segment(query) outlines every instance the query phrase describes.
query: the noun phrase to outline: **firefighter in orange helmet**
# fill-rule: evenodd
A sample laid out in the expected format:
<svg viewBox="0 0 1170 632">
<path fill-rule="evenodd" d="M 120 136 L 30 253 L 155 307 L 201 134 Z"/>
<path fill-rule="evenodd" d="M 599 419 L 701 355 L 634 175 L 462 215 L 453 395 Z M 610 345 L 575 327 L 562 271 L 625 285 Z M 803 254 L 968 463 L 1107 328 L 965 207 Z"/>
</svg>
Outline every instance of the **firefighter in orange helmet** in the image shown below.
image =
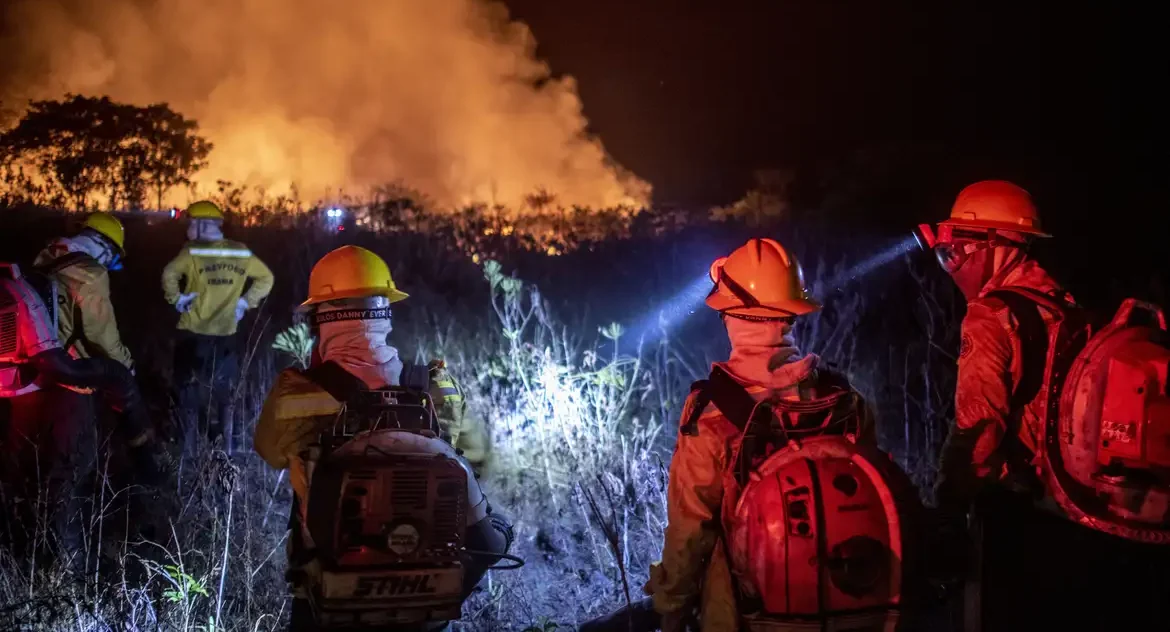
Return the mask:
<svg viewBox="0 0 1170 632">
<path fill-rule="evenodd" d="M 962 324 L 956 395 L 956 417 L 941 454 L 936 497 L 941 510 L 958 520 L 964 515 L 982 483 L 1001 479 L 1013 486 L 1032 486 L 1028 456 L 1035 454 L 1044 416 L 1041 400 L 1042 384 L 1030 389 L 1027 401 L 1012 401 L 1022 377 L 1020 324 L 1010 311 L 1005 295 L 996 291 L 1014 287 L 1072 305 L 1074 299 L 1035 261 L 1028 256 L 1028 246 L 1034 239 L 1050 237 L 1041 227 L 1039 215 L 1029 193 L 1009 181 L 981 181 L 964 188 L 956 198 L 949 218 L 939 224 L 937 233 L 927 239 L 942 267 L 953 279 L 969 303 Z"/>
<path fill-rule="evenodd" d="M 978 600 L 967 599 L 968 630 L 1007 630 L 1041 615 L 1056 629 L 1067 629 L 1055 619 L 1068 611 L 1060 601 L 1068 600 L 1076 590 L 1062 584 L 1051 560 L 1061 556 L 1089 555 L 1090 544 L 1069 531 L 1046 499 L 1036 459 L 1045 421 L 1046 367 L 1030 365 L 1047 357 L 1047 334 L 1057 316 L 1028 296 L 1075 308 L 1074 300 L 1027 252 L 1035 239 L 1048 238 L 1029 192 L 1008 181 L 992 180 L 973 183 L 959 192 L 948 219 L 938 224 L 937 233 L 928 225 L 919 226 L 919 242 L 933 249 L 941 267 L 950 275 L 967 300 L 967 311 L 962 321 L 955 404 L 955 420 L 942 449 L 935 491 L 937 508 L 929 571 L 938 582 L 968 582 L 968 595 L 980 595 Z M 983 585 L 978 568 L 990 569 L 1003 563 L 1013 570 L 1001 572 L 996 585 Z M 969 516 L 980 528 L 969 532 Z"/>
<path fill-rule="evenodd" d="M 727 475 L 743 435 L 714 404 L 703 404 L 696 390 L 686 402 L 670 470 L 668 496 L 668 522 L 661 562 L 653 565 L 646 591 L 652 595 L 654 608 L 661 616 L 663 632 L 683 630 L 692 620 L 697 607 L 703 632 L 734 631 L 740 629 L 731 571 L 721 545 L 721 515 L 726 499 L 737 497 L 734 480 Z M 799 263 L 781 244 L 771 239 L 753 239 L 712 265 L 710 275 L 714 285 L 705 302 L 722 316 L 732 348 L 728 361 L 716 364 L 757 402 L 770 399 L 807 400 L 833 389 L 854 392 L 843 377 L 820 367 L 817 355 L 800 353 L 793 335 L 794 319 L 821 309 L 821 305 L 808 293 Z M 858 396 L 858 441 L 874 442 L 872 417 Z"/>
</svg>

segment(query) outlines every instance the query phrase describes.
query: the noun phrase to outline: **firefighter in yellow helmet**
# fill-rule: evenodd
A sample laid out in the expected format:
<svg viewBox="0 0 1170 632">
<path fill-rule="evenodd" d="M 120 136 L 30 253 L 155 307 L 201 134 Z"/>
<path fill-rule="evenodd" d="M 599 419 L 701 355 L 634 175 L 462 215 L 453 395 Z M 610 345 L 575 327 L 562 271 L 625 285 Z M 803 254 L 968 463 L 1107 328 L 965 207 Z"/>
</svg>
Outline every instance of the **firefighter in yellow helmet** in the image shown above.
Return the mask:
<svg viewBox="0 0 1170 632">
<path fill-rule="evenodd" d="M 130 351 L 122 342 L 111 297 L 109 272 L 120 270 L 125 252 L 125 232 L 121 221 L 109 213 L 97 212 L 87 216 L 78 235 L 53 239 L 35 258 L 29 279 L 42 279 L 44 298 L 61 345 L 68 354 L 82 363 L 90 373 L 97 372 L 118 383 L 117 388 L 102 388 L 101 399 L 119 408 L 115 400 L 124 399 L 112 391 L 133 391 L 135 401 L 139 400 L 134 379 L 134 364 Z M 61 448 L 78 459 L 83 454 L 96 454 L 87 439 L 87 431 L 97 427 L 98 413 L 91 388 L 56 388 L 30 394 L 22 399 L 22 421 L 28 433 L 37 417 L 54 418 L 52 434 L 40 434 L 41 449 L 48 449 L 48 443 L 76 446 L 76 450 Z M 143 406 L 134 406 L 132 418 L 124 418 L 116 429 L 133 448 L 154 447 L 152 426 Z M 118 370 L 106 366 L 106 362 L 118 363 Z M 137 451 L 146 456 L 148 450 Z"/>
<path fill-rule="evenodd" d="M 355 246 L 344 246 L 327 254 L 314 266 L 309 279 L 309 296 L 300 308 L 314 327 L 316 340 L 311 367 L 306 372 L 290 368 L 280 373 L 266 400 L 254 433 L 254 449 L 272 468 L 288 469 L 295 500 L 290 525 L 294 530 L 290 567 L 316 569 L 300 543 L 311 542 L 306 517 L 310 487 L 307 450 L 336 420 L 345 403 L 365 392 L 388 387 L 403 387 L 430 394 L 438 420 L 451 445 L 439 441 L 453 455 L 460 455 L 471 465 L 483 465 L 487 452 L 483 425 L 469 413 L 462 392 L 441 361 L 436 360 L 423 367 L 404 362 L 390 342 L 392 305 L 409 297 L 397 287 L 385 262 L 371 251 Z M 492 514 L 473 474 L 468 476 L 469 506 L 467 513 L 467 549 L 506 551 L 511 541 L 511 528 L 502 517 Z M 473 561 L 465 578 L 465 591 L 469 592 L 487 569 L 486 563 L 480 569 Z"/>
<path fill-rule="evenodd" d="M 723 504 L 736 498 L 739 490 L 729 472 L 742 438 L 740 430 L 709 400 L 695 390 L 685 403 L 670 471 L 668 493 L 668 521 L 661 561 L 652 566 L 647 588 L 664 632 L 678 632 L 693 624 L 696 612 L 703 632 L 739 631 L 741 623 L 735 600 L 732 573 L 720 543 Z M 710 275 L 714 285 L 705 303 L 721 315 L 732 347 L 729 359 L 713 366 L 712 381 L 718 369 L 757 402 L 779 399 L 803 401 L 833 392 L 855 393 L 845 378 L 821 367 L 818 355 L 801 353 L 792 334 L 796 318 L 818 311 L 822 307 L 807 291 L 799 263 L 781 244 L 771 239 L 753 239 L 712 265 Z M 856 420 L 857 441 L 874 443 L 872 416 L 858 395 L 849 414 Z M 625 629 L 622 620 L 613 629 Z"/>
<path fill-rule="evenodd" d="M 272 289 L 274 278 L 269 268 L 243 244 L 225 239 L 222 232 L 224 214 L 213 202 L 199 201 L 186 208 L 188 243 L 164 269 L 162 275 L 163 296 L 180 314 L 175 350 L 174 378 L 179 404 L 182 411 L 185 451 L 189 454 L 195 443 L 197 432 L 204 433 L 213 441 L 223 435 L 225 451 L 231 454 L 235 447 L 235 433 L 232 421 L 231 392 L 238 373 L 239 353 L 235 339 L 238 325 L 248 309 L 257 307 Z"/>
<path fill-rule="evenodd" d="M 58 334 L 63 345 L 72 356 L 80 358 L 108 357 L 133 370 L 133 360 L 130 352 L 121 340 L 110 295 L 109 271 L 121 269 L 121 261 L 125 254 L 125 237 L 123 224 L 113 215 L 98 212 L 88 216 L 79 235 L 54 239 L 38 254 L 34 262 L 34 268 L 51 279 L 56 293 Z"/>
<path fill-rule="evenodd" d="M 399 384 L 405 365 L 408 371 L 421 370 L 405 364 L 388 339 L 391 332 L 390 305 L 407 298 L 407 294 L 398 290 L 384 261 L 371 251 L 354 246 L 344 246 L 328 254 L 317 263 L 310 276 L 309 296 L 301 308 L 320 317 L 324 314 L 336 314 L 339 306 L 370 303 L 378 305 L 375 317 L 324 323 L 317 326 L 317 342 L 314 352 L 314 363 L 335 362 L 370 388 Z M 436 412 L 452 443 L 467 461 L 477 466 L 487 465 L 488 442 L 482 421 L 468 410 L 462 391 L 441 360 L 433 360 L 425 368 L 427 389 L 436 405 Z M 278 420 L 270 415 L 277 410 L 267 406 L 256 429 L 255 450 L 275 467 L 288 467 L 304 447 L 294 442 L 310 438 L 295 428 L 297 424 L 313 424 L 311 419 Z M 309 383 L 296 371 L 290 369 L 280 375 L 272 393 L 289 393 L 302 388 L 320 394 L 322 389 Z M 299 483 L 295 473 L 290 479 L 295 488 Z"/>
</svg>

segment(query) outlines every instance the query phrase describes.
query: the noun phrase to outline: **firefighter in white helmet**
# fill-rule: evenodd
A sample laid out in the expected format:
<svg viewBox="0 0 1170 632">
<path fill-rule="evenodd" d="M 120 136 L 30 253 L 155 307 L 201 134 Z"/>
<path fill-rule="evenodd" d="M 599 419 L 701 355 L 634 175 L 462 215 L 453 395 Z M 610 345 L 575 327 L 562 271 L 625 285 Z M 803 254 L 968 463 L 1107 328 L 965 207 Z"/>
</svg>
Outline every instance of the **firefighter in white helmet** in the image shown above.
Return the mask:
<svg viewBox="0 0 1170 632">
<path fill-rule="evenodd" d="M 175 347 L 174 380 L 183 421 L 185 453 L 189 454 L 199 430 L 213 440 L 223 435 L 225 452 L 232 454 L 236 441 L 230 397 L 238 374 L 240 358 L 235 336 L 238 325 L 248 309 L 256 308 L 272 289 L 275 280 L 271 270 L 242 243 L 225 239 L 222 230 L 224 214 L 213 202 L 200 201 L 190 205 L 185 212 L 188 242 L 180 252 L 163 270 L 162 285 L 165 299 L 180 313 Z"/>
<path fill-rule="evenodd" d="M 482 426 L 467 411 L 462 392 L 440 360 L 424 366 L 404 362 L 388 340 L 392 331 L 391 306 L 409 296 L 396 287 L 386 263 L 372 251 L 354 246 L 344 246 L 327 254 L 314 266 L 309 279 L 309 297 L 301 306 L 317 330 L 312 366 L 309 372 L 289 368 L 279 375 L 266 400 L 254 434 L 254 449 L 272 468 L 287 469 L 295 498 L 292 526 L 296 530 L 307 524 L 303 514 L 310 498 L 305 453 L 309 445 L 336 419 L 346 397 L 340 394 L 396 386 L 408 387 L 427 392 L 435 405 L 437 419 L 456 450 L 450 451 L 471 464 L 482 464 L 486 453 Z M 467 528 L 470 549 L 505 552 L 511 543 L 511 527 L 499 514 L 492 514 L 474 476 L 470 475 L 469 515 L 482 517 Z M 492 561 L 486 562 L 467 574 L 468 590 L 476 584 Z M 306 564 L 307 560 L 293 560 L 293 564 Z"/>
<path fill-rule="evenodd" d="M 661 616 L 662 631 L 673 632 L 685 629 L 697 613 L 703 632 L 739 631 L 741 622 L 736 603 L 732 577 L 721 541 L 721 519 L 725 499 L 737 497 L 738 489 L 729 472 L 733 467 L 732 458 L 742 440 L 741 431 L 710 400 L 703 402 L 698 391 L 692 393 L 685 404 L 669 477 L 667 527 L 661 561 L 653 566 L 646 590 L 652 595 L 654 608 Z M 855 393 L 844 378 L 821 367 L 817 355 L 801 353 L 792 334 L 795 320 L 822 307 L 808 292 L 797 260 L 781 244 L 771 239 L 752 239 L 729 256 L 715 261 L 710 270 L 714 286 L 705 303 L 721 315 L 732 347 L 728 361 L 715 364 L 757 402 L 776 399 L 803 400 L 833 391 Z M 872 417 L 859 396 L 853 413 L 859 442 L 874 443 Z"/>
</svg>

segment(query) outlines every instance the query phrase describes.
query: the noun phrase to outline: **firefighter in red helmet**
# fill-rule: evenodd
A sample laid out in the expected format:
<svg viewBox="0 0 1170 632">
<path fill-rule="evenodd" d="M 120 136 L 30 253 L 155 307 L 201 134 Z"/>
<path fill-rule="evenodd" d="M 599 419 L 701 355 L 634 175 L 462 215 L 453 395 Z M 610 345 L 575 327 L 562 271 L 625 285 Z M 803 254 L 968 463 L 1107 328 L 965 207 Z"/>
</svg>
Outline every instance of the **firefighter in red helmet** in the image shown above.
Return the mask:
<svg viewBox="0 0 1170 632">
<path fill-rule="evenodd" d="M 698 615 L 703 632 L 740 630 L 741 616 L 737 609 L 733 572 L 720 541 L 724 538 L 721 518 L 726 501 L 737 496 L 739 489 L 730 474 L 735 454 L 742 449 L 744 433 L 716 405 L 696 390 L 687 400 L 670 469 L 668 496 L 668 522 L 661 561 L 653 566 L 647 587 L 665 632 L 683 630 Z M 715 285 L 705 302 L 721 315 L 733 349 L 728 360 L 714 365 L 757 403 L 776 399 L 807 401 L 831 391 L 856 395 L 845 379 L 819 366 L 819 356 L 800 353 L 793 335 L 794 319 L 822 308 L 808 293 L 798 261 L 780 244 L 773 239 L 752 239 L 727 257 L 715 261 L 710 272 Z M 851 404 L 858 442 L 874 443 L 872 418 L 858 395 Z"/>
</svg>

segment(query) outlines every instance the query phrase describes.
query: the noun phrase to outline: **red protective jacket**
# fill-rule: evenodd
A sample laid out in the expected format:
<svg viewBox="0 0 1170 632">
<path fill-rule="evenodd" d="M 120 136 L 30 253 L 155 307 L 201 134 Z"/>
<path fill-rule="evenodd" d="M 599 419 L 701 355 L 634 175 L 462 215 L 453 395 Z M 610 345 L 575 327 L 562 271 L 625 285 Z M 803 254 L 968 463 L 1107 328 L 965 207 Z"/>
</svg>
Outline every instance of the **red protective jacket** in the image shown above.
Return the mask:
<svg viewBox="0 0 1170 632">
<path fill-rule="evenodd" d="M 1021 287 L 1040 292 L 1071 305 L 1072 299 L 1035 261 L 1025 260 L 999 279 L 990 283 L 970 302 L 963 323 L 956 392 L 955 426 L 949 434 L 941 456 L 939 478 L 936 489 L 940 504 L 965 509 L 980 484 L 1001 479 L 1007 472 L 1004 456 L 998 449 L 1012 421 L 1011 396 L 1022 377 L 1021 327 L 1004 302 L 987 294 L 1004 287 Z M 1023 446 L 1034 453 L 1042 434 L 1044 418 L 1042 395 L 1048 388 L 1044 383 L 1037 396 L 1019 411 L 1017 435 Z M 1041 310 L 1046 322 L 1050 322 L 1051 315 Z"/>
</svg>

